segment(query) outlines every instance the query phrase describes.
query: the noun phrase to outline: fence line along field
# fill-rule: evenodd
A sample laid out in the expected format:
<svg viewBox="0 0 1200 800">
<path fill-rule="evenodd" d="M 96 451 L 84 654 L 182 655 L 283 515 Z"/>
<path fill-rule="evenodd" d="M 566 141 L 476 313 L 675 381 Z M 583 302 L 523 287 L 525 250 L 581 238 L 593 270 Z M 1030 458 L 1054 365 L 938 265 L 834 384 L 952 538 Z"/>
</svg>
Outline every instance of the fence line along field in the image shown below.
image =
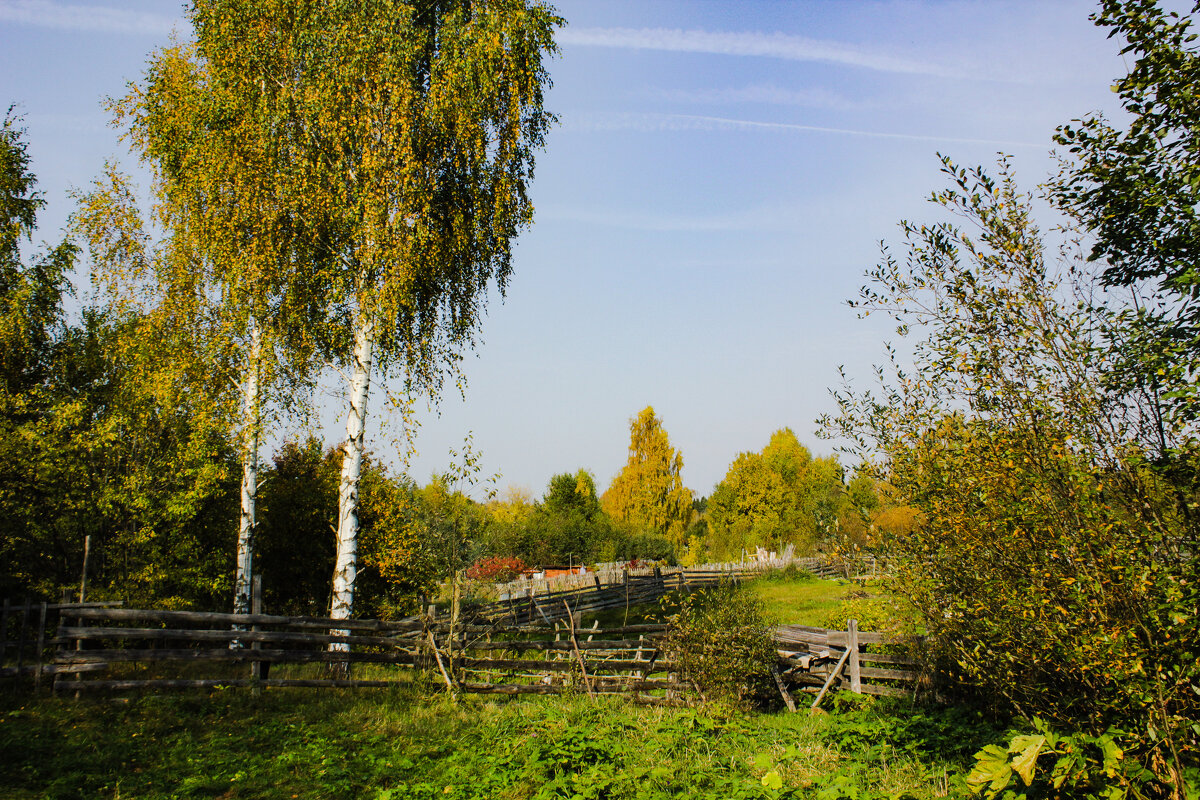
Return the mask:
<svg viewBox="0 0 1200 800">
<path fill-rule="evenodd" d="M 354 619 L 124 608 L 114 604 L 64 604 L 37 606 L 36 624 L 21 624 L 16 642 L 0 641 L 0 652 L 14 653 L 18 663 L 0 675 L 34 675 L 37 689 L 44 676 L 53 678 L 56 691 L 92 692 L 249 686 L 258 687 L 384 687 L 411 681 L 410 669 L 426 672 L 451 693 L 507 694 L 625 694 L 641 702 L 668 703 L 692 700 L 700 692 L 678 669 L 664 642 L 668 625 L 602 623 L 595 615 L 654 601 L 671 591 L 684 592 L 750 576 L 753 572 L 720 572 L 710 569 L 665 571 L 654 567 L 643 575 L 626 575 L 620 584 L 510 598 L 453 615 L 440 614 L 431 606 L 428 614 L 397 620 Z M 773 629 L 779 660 L 774 670 L 779 690 L 789 708 L 795 708 L 792 692 L 817 693 L 816 705 L 832 686 L 843 686 L 855 692 L 880 695 L 907 694 L 918 676 L 908 655 L 873 651 L 880 645 L 893 649 L 901 640 L 858 630 L 853 620 L 846 632 L 789 624 Z M 59 614 L 58 628 L 47 638 L 47 614 Z M 57 647 L 52 663 L 43 663 L 47 647 Z M 364 675 L 351 674 L 351 664 L 364 665 Z M 261 609 L 261 592 L 256 585 L 254 608 Z M 32 605 L 25 604 L 22 619 L 30 618 Z"/>
</svg>

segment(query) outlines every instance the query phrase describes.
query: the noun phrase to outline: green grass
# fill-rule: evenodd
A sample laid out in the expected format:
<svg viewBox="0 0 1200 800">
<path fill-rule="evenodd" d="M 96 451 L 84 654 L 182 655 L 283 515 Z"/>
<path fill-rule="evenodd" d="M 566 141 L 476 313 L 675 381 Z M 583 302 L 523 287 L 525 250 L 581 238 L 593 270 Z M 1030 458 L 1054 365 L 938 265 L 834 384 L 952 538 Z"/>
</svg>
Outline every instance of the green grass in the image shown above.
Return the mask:
<svg viewBox="0 0 1200 800">
<path fill-rule="evenodd" d="M 765 616 L 775 624 L 807 625 L 835 629 L 844 629 L 849 618 L 858 619 L 860 630 L 914 631 L 915 616 L 900 599 L 890 593 L 882 582 L 872 581 L 861 584 L 841 579 L 824 579 L 793 570 L 784 570 L 752 580 L 748 584 L 763 603 Z"/>
<path fill-rule="evenodd" d="M 853 587 L 849 582 L 842 580 L 824 579 L 808 576 L 789 579 L 766 577 L 751 581 L 749 585 L 764 605 L 764 611 L 767 617 L 778 624 L 787 624 L 823 626 L 827 617 L 841 605 L 846 595 Z"/>
<path fill-rule="evenodd" d="M 514 798 L 828 798 L 938 797 L 957 786 L 973 751 L 997 738 L 997 732 L 982 719 L 952 711 L 861 701 L 833 715 L 741 714 L 715 706 L 699 709 L 643 708 L 614 697 L 591 702 L 585 697 L 494 701 L 472 696 L 454 705 L 416 685 L 392 690 L 266 690 L 259 696 L 240 690 L 145 696 L 128 701 L 41 699 L 21 705 L 0 705 L 0 797 L 21 800 L 36 798 L 351 798 Z"/>
</svg>

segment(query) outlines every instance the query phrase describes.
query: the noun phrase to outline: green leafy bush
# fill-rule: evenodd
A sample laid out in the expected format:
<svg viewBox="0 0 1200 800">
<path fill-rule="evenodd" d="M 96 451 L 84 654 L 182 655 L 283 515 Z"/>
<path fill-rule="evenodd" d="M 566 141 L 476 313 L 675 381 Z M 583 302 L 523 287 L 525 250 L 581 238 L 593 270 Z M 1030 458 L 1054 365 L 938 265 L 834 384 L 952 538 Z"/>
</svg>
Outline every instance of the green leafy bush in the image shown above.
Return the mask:
<svg viewBox="0 0 1200 800">
<path fill-rule="evenodd" d="M 1035 732 L 1014 734 L 1006 746 L 990 745 L 975 754 L 975 767 L 965 779 L 972 792 L 989 800 L 1000 798 L 1007 800 L 1128 800 L 1173 796 L 1170 789 L 1157 781 L 1154 774 L 1128 753 L 1121 743 L 1123 733 L 1111 730 L 1099 735 L 1056 733 L 1040 720 L 1034 720 Z"/>
<path fill-rule="evenodd" d="M 762 602 L 747 589 L 738 585 L 723 583 L 715 587 L 700 590 L 682 599 L 677 613 L 672 618 L 666 646 L 684 679 L 694 684 L 706 699 L 720 698 L 738 704 L 763 705 L 776 695 L 772 674 L 777 656 L 763 612 Z"/>
</svg>

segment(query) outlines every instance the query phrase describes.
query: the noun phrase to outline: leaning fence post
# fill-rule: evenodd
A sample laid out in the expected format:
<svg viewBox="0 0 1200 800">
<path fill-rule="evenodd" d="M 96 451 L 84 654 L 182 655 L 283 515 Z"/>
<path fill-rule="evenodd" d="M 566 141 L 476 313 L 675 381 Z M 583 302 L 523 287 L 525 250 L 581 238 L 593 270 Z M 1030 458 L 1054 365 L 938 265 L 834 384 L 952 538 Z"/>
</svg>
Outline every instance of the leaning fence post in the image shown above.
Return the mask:
<svg viewBox="0 0 1200 800">
<path fill-rule="evenodd" d="M 861 682 L 859 648 L 858 623 L 857 619 L 848 619 L 848 625 L 847 650 L 849 654 L 850 689 L 853 693 L 861 694 Z"/>
</svg>

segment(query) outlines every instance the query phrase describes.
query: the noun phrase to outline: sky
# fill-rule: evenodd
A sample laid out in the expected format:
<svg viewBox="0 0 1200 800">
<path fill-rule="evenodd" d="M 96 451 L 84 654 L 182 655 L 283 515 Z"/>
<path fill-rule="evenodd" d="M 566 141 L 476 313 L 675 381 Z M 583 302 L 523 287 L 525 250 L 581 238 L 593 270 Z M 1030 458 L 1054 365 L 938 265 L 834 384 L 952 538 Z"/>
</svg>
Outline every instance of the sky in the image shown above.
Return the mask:
<svg viewBox="0 0 1200 800">
<path fill-rule="evenodd" d="M 839 364 L 863 387 L 895 332 L 874 317 L 862 321 L 847 305 L 878 258 L 880 241 L 898 243 L 898 221 L 938 219 L 926 198 L 941 186 L 939 152 L 963 165 L 994 164 L 999 152 L 1011 155 L 1018 180 L 1031 191 L 1055 169 L 1051 137 L 1056 126 L 1097 111 L 1119 117 L 1110 85 L 1126 68 L 1116 43 L 1087 20 L 1095 4 L 1073 0 L 628 0 L 562 0 L 554 5 L 564 20 L 545 106 L 560 117 L 538 161 L 531 192 L 537 219 L 515 244 L 513 277 L 504 298 L 493 292 L 477 348 L 464 360 L 465 397 L 450 385 L 434 411 L 423 411 L 406 471 L 419 482 L 448 467 L 468 436 L 483 468 L 473 494 L 515 486 L 540 497 L 553 474 L 588 468 L 602 491 L 627 460 L 630 418 L 652 404 L 684 461 L 683 480 L 699 495 L 709 495 L 739 452 L 762 449 L 773 431 L 788 426 L 817 454 L 831 453 L 834 444 L 816 438 L 817 416 L 833 411 Z M 23 113 L 33 167 L 47 202 L 38 237 L 55 241 L 72 208 L 69 190 L 86 188 L 110 159 L 135 172 L 138 160 L 109 125 L 103 102 L 141 78 L 148 53 L 190 33 L 181 4 L 170 0 L 0 0 L 0 103 Z M 318 399 L 319 420 L 288 425 L 277 437 L 316 433 L 335 445 L 343 435 L 340 401 L 331 381 Z M 395 465 L 401 431 L 376 393 L 368 421 L 368 447 Z M 79 293 L 87 296 L 87 274 L 79 275 Z"/>
</svg>

